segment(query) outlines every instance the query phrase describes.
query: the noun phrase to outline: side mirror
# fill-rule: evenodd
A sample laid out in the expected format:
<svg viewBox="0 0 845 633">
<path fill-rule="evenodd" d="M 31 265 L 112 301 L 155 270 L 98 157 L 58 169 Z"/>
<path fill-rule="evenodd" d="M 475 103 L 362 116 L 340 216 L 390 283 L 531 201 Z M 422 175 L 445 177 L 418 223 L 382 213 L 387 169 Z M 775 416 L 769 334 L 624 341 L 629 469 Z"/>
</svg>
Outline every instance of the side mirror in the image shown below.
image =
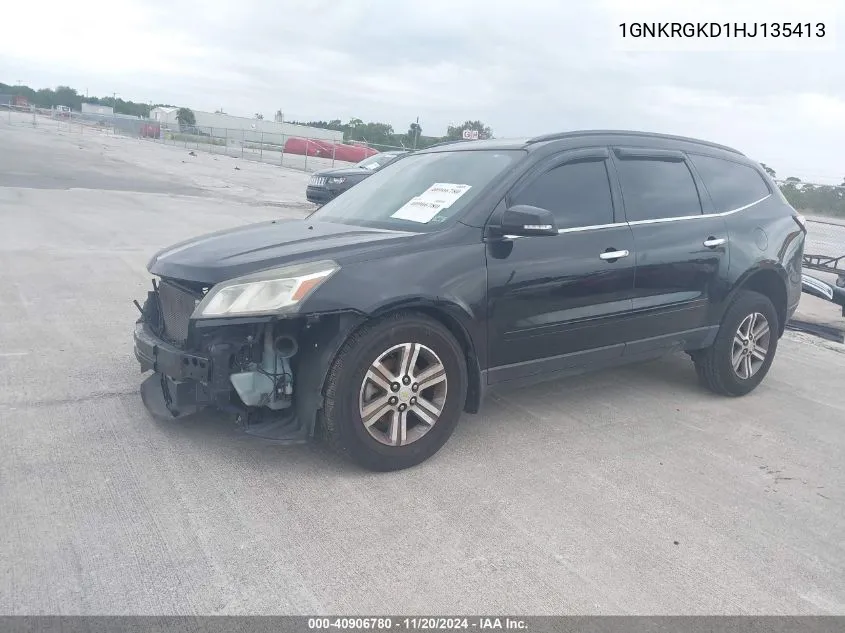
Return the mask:
<svg viewBox="0 0 845 633">
<path fill-rule="evenodd" d="M 504 235 L 533 236 L 557 235 L 558 231 L 553 214 L 545 209 L 528 205 L 516 205 L 505 210 L 502 216 L 500 231 Z"/>
</svg>

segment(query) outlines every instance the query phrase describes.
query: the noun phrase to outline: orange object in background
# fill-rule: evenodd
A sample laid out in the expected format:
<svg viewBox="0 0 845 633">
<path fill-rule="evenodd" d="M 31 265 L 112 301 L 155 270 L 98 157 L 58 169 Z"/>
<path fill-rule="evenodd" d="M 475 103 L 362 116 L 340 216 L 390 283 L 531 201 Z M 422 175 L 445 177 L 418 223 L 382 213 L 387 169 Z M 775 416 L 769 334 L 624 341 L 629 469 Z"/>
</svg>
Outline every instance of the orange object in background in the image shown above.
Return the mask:
<svg viewBox="0 0 845 633">
<path fill-rule="evenodd" d="M 315 157 L 332 158 L 346 162 L 358 162 L 368 157 L 380 153 L 376 150 L 368 147 L 341 143 L 333 143 L 329 141 L 307 139 L 296 137 L 290 137 L 285 143 L 283 152 L 287 153 Z"/>
</svg>

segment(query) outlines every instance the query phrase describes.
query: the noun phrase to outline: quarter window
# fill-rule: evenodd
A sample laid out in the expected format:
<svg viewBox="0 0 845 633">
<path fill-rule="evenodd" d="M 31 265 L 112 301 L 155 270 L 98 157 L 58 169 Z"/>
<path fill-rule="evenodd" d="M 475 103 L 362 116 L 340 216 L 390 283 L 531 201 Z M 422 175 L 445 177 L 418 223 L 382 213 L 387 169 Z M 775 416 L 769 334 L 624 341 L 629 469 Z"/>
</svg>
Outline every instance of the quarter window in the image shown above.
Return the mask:
<svg viewBox="0 0 845 633">
<path fill-rule="evenodd" d="M 607 169 L 604 160 L 590 160 L 569 163 L 556 167 L 539 176 L 511 199 L 511 204 L 519 204 L 535 206 L 551 211 L 554 215 L 559 228 L 572 228 L 613 223 L 613 205 Z"/>
<path fill-rule="evenodd" d="M 628 222 L 700 215 L 702 210 L 697 188 L 689 168 L 684 161 L 675 161 L 637 158 L 619 160 L 617 166 Z"/>
<path fill-rule="evenodd" d="M 704 184 L 710 195 L 717 212 L 731 211 L 760 200 L 770 194 L 768 186 L 759 173 L 753 167 L 717 158 L 700 155 L 695 155 L 690 157 Z"/>
</svg>

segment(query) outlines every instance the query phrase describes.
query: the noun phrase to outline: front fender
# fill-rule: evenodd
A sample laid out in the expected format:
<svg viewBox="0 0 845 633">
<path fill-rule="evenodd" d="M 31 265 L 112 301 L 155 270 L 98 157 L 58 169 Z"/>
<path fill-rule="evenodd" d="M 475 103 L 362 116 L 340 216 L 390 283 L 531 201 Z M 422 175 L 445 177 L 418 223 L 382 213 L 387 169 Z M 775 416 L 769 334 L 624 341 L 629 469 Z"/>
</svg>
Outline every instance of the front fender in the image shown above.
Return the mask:
<svg viewBox="0 0 845 633">
<path fill-rule="evenodd" d="M 370 309 L 368 313 L 374 318 L 402 309 L 421 311 L 439 320 L 453 332 L 459 340 L 468 350 L 481 369 L 486 367 L 486 323 L 477 310 L 473 310 L 471 306 L 455 298 L 418 295 L 409 295 L 384 302 Z"/>
<path fill-rule="evenodd" d="M 296 415 L 307 430 L 307 436 L 313 435 L 318 411 L 322 408 L 325 382 L 333 361 L 352 332 L 367 320 L 367 316 L 351 311 L 333 315 L 329 318 L 322 318 L 314 323 L 307 322 L 303 329 L 300 344 L 302 355 L 298 366 L 296 398 Z"/>
<path fill-rule="evenodd" d="M 466 412 L 475 413 L 479 411 L 484 396 L 486 384 L 485 371 L 487 359 L 486 336 L 486 321 L 476 316 L 471 307 L 453 299 L 439 297 L 407 296 L 377 306 L 371 313 L 374 318 L 399 310 L 417 310 L 439 321 L 452 332 L 465 351 L 469 383 L 466 402 L 464 408 Z"/>
</svg>

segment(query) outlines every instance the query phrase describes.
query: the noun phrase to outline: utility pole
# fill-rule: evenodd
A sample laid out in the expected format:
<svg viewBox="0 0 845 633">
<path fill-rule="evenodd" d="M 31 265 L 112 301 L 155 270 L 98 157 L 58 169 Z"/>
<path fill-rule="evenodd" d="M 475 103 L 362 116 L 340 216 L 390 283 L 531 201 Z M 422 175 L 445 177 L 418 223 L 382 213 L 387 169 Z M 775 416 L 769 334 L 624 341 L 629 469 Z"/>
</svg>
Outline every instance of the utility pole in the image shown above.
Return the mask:
<svg viewBox="0 0 845 633">
<path fill-rule="evenodd" d="M 419 137 L 420 132 L 419 121 L 419 116 L 416 117 L 416 122 L 417 126 L 415 130 L 415 133 L 413 149 L 416 150 L 417 144 Z"/>
</svg>

